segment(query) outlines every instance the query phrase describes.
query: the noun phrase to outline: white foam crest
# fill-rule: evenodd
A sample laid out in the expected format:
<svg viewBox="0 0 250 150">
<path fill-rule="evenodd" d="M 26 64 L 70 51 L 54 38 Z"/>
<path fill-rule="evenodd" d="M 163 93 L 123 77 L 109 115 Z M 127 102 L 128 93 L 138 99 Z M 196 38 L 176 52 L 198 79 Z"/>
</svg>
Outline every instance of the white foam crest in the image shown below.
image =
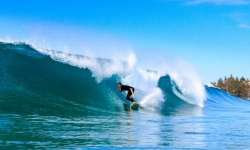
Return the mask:
<svg viewBox="0 0 250 150">
<path fill-rule="evenodd" d="M 148 71 L 140 69 L 136 69 L 130 74 L 124 78 L 123 77 L 122 82 L 128 84 L 128 85 L 132 85 L 137 88 L 143 91 L 151 91 L 149 90 L 153 87 L 157 87 L 157 84 L 160 77 L 160 76 L 161 75 L 156 72 L 152 71 Z"/>
<path fill-rule="evenodd" d="M 96 78 L 97 82 L 100 82 L 105 78 L 111 77 L 112 75 L 117 74 L 121 76 L 125 76 L 132 72 L 134 68 L 136 62 L 136 58 L 134 54 L 135 53 L 129 52 L 129 53 L 126 61 L 124 61 L 116 59 L 109 60 L 105 59 L 100 59 L 89 57 L 85 57 L 83 56 L 70 54 L 61 52 L 44 49 L 38 48 L 36 48 L 38 51 L 44 54 L 49 55 L 52 59 L 75 66 L 81 68 L 87 68 L 92 72 L 92 76 Z"/>
<path fill-rule="evenodd" d="M 155 87 L 148 93 L 150 94 L 148 94 L 144 97 L 140 103 L 142 107 L 143 106 L 145 108 L 147 108 L 153 110 L 160 110 L 163 102 L 166 101 L 163 98 L 163 94 L 160 88 Z"/>
<path fill-rule="evenodd" d="M 203 107 L 204 105 L 204 101 L 206 100 L 206 96 L 205 87 L 202 81 L 202 80 L 198 74 L 195 70 L 193 66 L 187 62 L 183 60 L 178 59 L 169 67 L 165 68 L 167 72 L 170 76 L 172 80 L 174 80 L 178 87 L 181 91 L 183 95 L 186 99 L 183 99 L 192 104 L 194 104 Z"/>
<path fill-rule="evenodd" d="M 140 69 L 136 69 L 138 70 L 135 70 L 130 74 L 124 78 L 122 79 L 122 83 L 126 85 L 129 85 L 134 87 L 136 91 L 136 99 L 140 104 L 142 106 L 148 109 L 155 110 L 159 109 L 164 101 L 163 95 L 161 89 L 157 87 L 159 79 L 161 76 L 162 75 L 154 71 L 149 71 Z"/>
<path fill-rule="evenodd" d="M 27 41 L 23 42 L 18 42 L 16 41 L 11 39 L 11 38 L 8 38 L 4 39 L 0 39 L 0 42 L 7 44 L 12 44 L 16 45 L 25 43 L 29 43 Z"/>
<path fill-rule="evenodd" d="M 206 94 L 204 85 L 200 77 L 196 71 L 195 71 L 194 67 L 187 62 L 179 59 L 169 65 L 166 63 L 160 63 L 165 64 L 157 71 L 148 71 L 140 69 L 135 70 L 130 74 L 126 77 L 122 79 L 122 83 L 125 84 L 130 85 L 134 87 L 140 91 L 137 98 L 142 106 L 146 106 L 147 108 L 151 108 L 158 109 L 164 101 L 163 94 L 161 90 L 157 87 L 160 77 L 167 75 L 170 75 L 171 79 L 176 83 L 182 94 L 178 93 L 178 92 L 173 86 L 173 92 L 179 97 L 183 100 L 191 104 L 197 105 L 203 107 L 206 99 Z"/>
</svg>

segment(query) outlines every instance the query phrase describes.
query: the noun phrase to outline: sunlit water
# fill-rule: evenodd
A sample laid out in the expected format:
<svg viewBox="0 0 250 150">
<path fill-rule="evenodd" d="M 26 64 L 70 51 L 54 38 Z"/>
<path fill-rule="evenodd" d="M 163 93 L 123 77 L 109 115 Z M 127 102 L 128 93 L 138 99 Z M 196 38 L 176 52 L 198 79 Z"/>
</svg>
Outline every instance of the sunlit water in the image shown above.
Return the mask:
<svg viewBox="0 0 250 150">
<path fill-rule="evenodd" d="M 187 114 L 178 113 L 170 115 L 164 115 L 158 112 L 149 112 L 145 110 L 133 111 L 127 111 L 110 114 L 101 113 L 98 115 L 89 115 L 81 117 L 71 117 L 63 118 L 52 116 L 29 115 L 3 114 L 0 115 L 0 142 L 1 148 L 12 149 L 73 149 L 77 148 L 82 149 L 89 148 L 130 149 L 181 149 L 185 148 L 194 149 L 248 149 L 250 145 L 250 123 L 248 117 L 249 112 L 233 109 L 229 110 L 200 108 L 196 107 Z"/>
</svg>

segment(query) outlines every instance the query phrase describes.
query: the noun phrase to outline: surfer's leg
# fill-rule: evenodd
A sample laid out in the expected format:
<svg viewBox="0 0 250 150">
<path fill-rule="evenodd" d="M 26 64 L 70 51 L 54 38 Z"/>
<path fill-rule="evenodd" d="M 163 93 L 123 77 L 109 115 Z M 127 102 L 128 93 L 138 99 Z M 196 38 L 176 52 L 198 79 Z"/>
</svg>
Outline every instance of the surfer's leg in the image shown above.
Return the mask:
<svg viewBox="0 0 250 150">
<path fill-rule="evenodd" d="M 126 99 L 132 102 L 134 102 L 134 101 L 131 97 L 132 93 L 130 92 L 129 91 L 126 97 Z"/>
</svg>

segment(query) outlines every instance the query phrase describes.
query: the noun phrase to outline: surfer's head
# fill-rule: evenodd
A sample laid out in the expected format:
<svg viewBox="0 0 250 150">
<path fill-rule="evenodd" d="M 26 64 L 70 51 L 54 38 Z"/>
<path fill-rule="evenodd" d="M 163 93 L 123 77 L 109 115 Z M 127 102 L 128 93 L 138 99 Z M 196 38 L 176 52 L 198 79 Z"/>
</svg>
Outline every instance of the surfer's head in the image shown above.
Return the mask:
<svg viewBox="0 0 250 150">
<path fill-rule="evenodd" d="M 118 82 L 117 84 L 118 88 L 121 88 L 122 86 L 121 82 Z"/>
</svg>

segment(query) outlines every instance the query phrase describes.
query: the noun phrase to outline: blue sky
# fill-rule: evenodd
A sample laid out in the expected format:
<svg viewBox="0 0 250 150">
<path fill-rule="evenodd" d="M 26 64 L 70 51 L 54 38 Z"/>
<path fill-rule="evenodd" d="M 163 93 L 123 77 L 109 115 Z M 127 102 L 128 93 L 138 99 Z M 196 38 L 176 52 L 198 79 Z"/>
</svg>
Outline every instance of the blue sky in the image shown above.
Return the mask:
<svg viewBox="0 0 250 150">
<path fill-rule="evenodd" d="M 106 0 L 81 0 L 59 1 L 37 0 L 32 1 L 28 0 L 17 1 L 17 0 L 1 1 L 0 12 L 0 40 L 29 41 L 45 48 L 68 51 L 74 53 L 78 53 L 80 48 L 86 48 L 92 51 L 99 51 L 112 53 L 112 49 L 122 53 L 128 49 L 132 49 L 136 54 L 139 60 L 137 65 L 146 64 L 152 55 L 156 55 L 154 59 L 158 56 L 165 57 L 165 59 L 173 59 L 172 57 L 180 57 L 191 63 L 199 73 L 205 82 L 214 81 L 221 77 L 232 75 L 237 76 L 243 76 L 250 78 L 249 66 L 250 62 L 250 0 L 144 0 Z M 126 53 L 122 56 L 126 57 Z"/>
</svg>

